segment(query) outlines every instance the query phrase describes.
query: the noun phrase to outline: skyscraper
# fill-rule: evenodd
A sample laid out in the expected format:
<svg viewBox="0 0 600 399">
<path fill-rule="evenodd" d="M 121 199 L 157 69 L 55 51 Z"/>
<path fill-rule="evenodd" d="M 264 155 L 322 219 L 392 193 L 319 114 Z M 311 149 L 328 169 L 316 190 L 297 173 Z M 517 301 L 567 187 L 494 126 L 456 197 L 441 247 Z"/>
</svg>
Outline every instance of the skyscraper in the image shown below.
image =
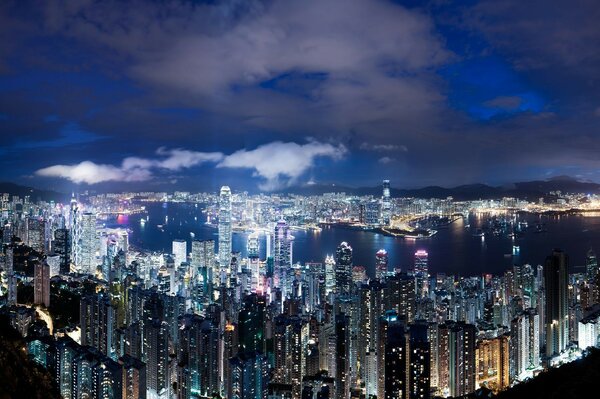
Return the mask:
<svg viewBox="0 0 600 399">
<path fill-rule="evenodd" d="M 291 276 L 292 254 L 293 237 L 290 233 L 289 226 L 285 220 L 281 219 L 275 226 L 274 235 L 274 244 L 273 248 L 274 264 L 274 269 L 275 287 L 281 288 L 285 297 L 291 290 Z"/>
<path fill-rule="evenodd" d="M 76 247 L 76 253 L 75 258 L 80 263 L 75 265 L 81 273 L 94 275 L 96 272 L 96 254 L 98 243 L 96 232 L 96 215 L 92 213 L 87 212 L 82 214 L 78 223 L 80 223 L 80 231 L 78 243 Z"/>
<path fill-rule="evenodd" d="M 173 240 L 172 245 L 172 253 L 174 257 L 175 265 L 176 268 L 179 268 L 181 264 L 187 261 L 187 240 L 178 239 L 177 240 Z"/>
<path fill-rule="evenodd" d="M 72 246 L 71 241 L 71 234 L 70 230 L 65 228 L 61 228 L 54 231 L 54 239 L 52 242 L 52 248 L 55 253 L 59 255 L 60 259 L 60 274 L 67 274 L 70 272 L 71 254 L 71 250 Z"/>
<path fill-rule="evenodd" d="M 414 259 L 414 271 L 416 274 L 419 273 L 427 274 L 428 272 L 428 255 L 427 251 L 423 250 L 419 250 L 415 252 Z"/>
<path fill-rule="evenodd" d="M 9 245 L 6 249 L 6 268 L 8 284 L 8 290 L 7 301 L 9 305 L 15 305 L 17 302 L 17 284 L 16 277 L 14 271 L 14 251 L 13 247 Z"/>
<path fill-rule="evenodd" d="M 47 307 L 51 306 L 50 305 L 50 268 L 48 264 L 44 261 L 40 261 L 35 264 L 34 271 L 34 304 L 42 304 Z"/>
<path fill-rule="evenodd" d="M 392 212 L 391 208 L 390 187 L 390 180 L 383 180 L 383 190 L 381 202 L 381 223 L 384 225 L 389 225 L 391 220 L 391 212 Z"/>
<path fill-rule="evenodd" d="M 552 254 L 546 258 L 544 270 L 544 283 L 546 298 L 545 314 L 546 322 L 546 356 L 549 358 L 556 356 L 565 350 L 568 344 L 569 330 L 568 299 L 568 256 L 561 250 L 555 249 Z"/>
<path fill-rule="evenodd" d="M 375 272 L 376 276 L 376 279 L 382 280 L 385 276 L 388 270 L 388 255 L 386 249 L 380 249 L 376 254 L 375 258 L 376 264 Z"/>
<path fill-rule="evenodd" d="M 588 281 L 592 282 L 595 281 L 596 277 L 598 274 L 598 261 L 595 252 L 591 249 L 587 252 L 586 257 L 586 273 Z"/>
<path fill-rule="evenodd" d="M 231 189 L 227 186 L 223 186 L 220 191 L 219 206 L 218 237 L 219 235 L 218 246 L 218 253 L 220 270 L 229 272 L 230 264 L 231 260 L 232 246 L 231 214 L 232 210 L 231 203 Z"/>
<path fill-rule="evenodd" d="M 336 264 L 335 268 L 336 282 L 336 288 L 339 295 L 348 295 L 351 293 L 352 283 L 352 249 L 347 242 L 343 242 L 337 247 L 336 254 Z"/>
</svg>

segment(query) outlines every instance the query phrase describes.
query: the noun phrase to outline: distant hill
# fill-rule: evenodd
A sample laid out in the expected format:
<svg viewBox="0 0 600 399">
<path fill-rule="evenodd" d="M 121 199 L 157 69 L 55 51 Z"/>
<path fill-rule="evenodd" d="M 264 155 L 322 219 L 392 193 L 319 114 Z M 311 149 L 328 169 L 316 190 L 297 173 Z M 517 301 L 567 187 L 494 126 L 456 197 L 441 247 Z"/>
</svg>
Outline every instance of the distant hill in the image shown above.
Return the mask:
<svg viewBox="0 0 600 399">
<path fill-rule="evenodd" d="M 55 191 L 49 190 L 42 190 L 9 182 L 0 182 L 0 193 L 8 193 L 12 196 L 13 195 L 17 195 L 21 197 L 28 195 L 30 196 L 31 200 L 35 202 L 40 199 L 42 200 L 49 201 L 53 200 L 58 202 L 59 201 L 64 201 L 68 199 L 69 195 L 64 193 L 60 193 Z"/>
<path fill-rule="evenodd" d="M 486 199 L 506 197 L 515 197 L 524 199 L 535 200 L 553 191 L 558 191 L 574 193 L 585 193 L 596 194 L 600 193 L 600 184 L 582 181 L 566 176 L 559 176 L 546 180 L 521 182 L 499 186 L 491 186 L 483 184 L 473 184 L 447 188 L 436 186 L 430 186 L 414 189 L 405 189 L 391 188 L 391 196 L 396 197 L 437 198 L 445 198 L 451 196 L 457 200 L 465 200 Z M 381 186 L 355 188 L 331 184 L 315 184 L 288 188 L 285 193 L 304 195 L 320 195 L 325 193 L 340 192 L 356 195 L 371 195 L 379 197 L 381 193 Z"/>
</svg>

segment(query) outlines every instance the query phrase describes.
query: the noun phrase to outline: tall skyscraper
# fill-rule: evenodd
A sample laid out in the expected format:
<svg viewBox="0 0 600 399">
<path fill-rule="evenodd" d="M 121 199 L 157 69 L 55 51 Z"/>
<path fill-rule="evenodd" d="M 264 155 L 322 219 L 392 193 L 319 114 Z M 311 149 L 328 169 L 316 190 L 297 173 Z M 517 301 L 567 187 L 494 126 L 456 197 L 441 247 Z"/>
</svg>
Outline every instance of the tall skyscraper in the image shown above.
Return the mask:
<svg viewBox="0 0 600 399">
<path fill-rule="evenodd" d="M 281 288 L 281 289 L 285 297 L 291 292 L 291 272 L 293 249 L 293 237 L 290 232 L 289 226 L 286 221 L 282 219 L 276 224 L 274 232 L 274 243 L 273 247 L 274 265 L 274 271 L 275 287 Z"/>
<path fill-rule="evenodd" d="M 475 326 L 461 322 L 449 322 L 439 326 L 438 341 L 440 348 L 438 367 L 440 372 L 439 379 L 439 387 L 442 391 L 446 391 L 451 396 L 461 396 L 475 391 L 476 369 L 475 359 L 476 339 L 476 330 Z"/>
<path fill-rule="evenodd" d="M 76 262 L 80 262 L 75 264 L 76 268 L 82 273 L 95 275 L 97 266 L 96 258 L 96 254 L 98 243 L 96 228 L 96 215 L 92 213 L 87 212 L 80 215 L 80 219 L 76 222 L 80 224 L 79 228 L 78 242 L 75 248 L 76 251 L 75 256 Z"/>
<path fill-rule="evenodd" d="M 349 295 L 352 290 L 352 268 L 353 264 L 352 257 L 352 249 L 347 242 L 343 242 L 337 247 L 336 254 L 336 264 L 335 268 L 336 272 L 336 288 L 339 295 Z"/>
<path fill-rule="evenodd" d="M 6 269 L 8 290 L 7 299 L 7 303 L 10 305 L 15 305 L 17 302 L 17 282 L 16 277 L 14 271 L 14 248 L 9 245 L 6 249 Z"/>
<path fill-rule="evenodd" d="M 194 275 L 200 275 L 202 278 L 206 294 L 209 285 L 218 286 L 219 273 L 215 270 L 215 244 L 214 240 L 202 240 L 204 241 L 194 240 L 192 242 L 191 265 L 194 270 Z"/>
<path fill-rule="evenodd" d="M 219 206 L 218 237 L 219 235 L 218 246 L 218 250 L 219 266 L 221 271 L 227 271 L 229 274 L 232 252 L 232 241 L 231 218 L 232 209 L 231 200 L 231 189 L 227 186 L 223 186 L 220 191 Z"/>
<path fill-rule="evenodd" d="M 45 231 L 46 225 L 45 221 L 39 218 L 31 217 L 27 219 L 27 245 L 37 252 L 45 252 Z"/>
<path fill-rule="evenodd" d="M 50 266 L 44 261 L 38 261 L 34 267 L 34 304 L 42 304 L 48 308 L 50 305 Z"/>
<path fill-rule="evenodd" d="M 174 257 L 175 267 L 179 268 L 181 264 L 187 261 L 187 240 L 178 239 L 177 240 L 173 240 L 172 245 L 172 253 Z"/>
<path fill-rule="evenodd" d="M 428 272 L 428 255 L 427 251 L 423 250 L 419 250 L 415 252 L 414 259 L 414 272 L 416 273 L 420 273 L 427 274 Z"/>
<path fill-rule="evenodd" d="M 388 255 L 386 249 L 380 249 L 376 254 L 375 258 L 376 264 L 375 272 L 376 276 L 376 279 L 383 280 L 388 270 Z"/>
<path fill-rule="evenodd" d="M 568 256 L 561 250 L 555 249 L 552 254 L 546 258 L 544 270 L 544 283 L 546 300 L 545 312 L 546 324 L 546 356 L 549 358 L 556 356 L 565 350 L 567 346 L 569 338 L 568 291 Z"/>
<path fill-rule="evenodd" d="M 598 274 L 598 261 L 595 252 L 591 249 L 587 252 L 586 257 L 586 275 L 589 282 L 591 282 L 595 281 L 596 277 Z"/>
<path fill-rule="evenodd" d="M 71 230 L 64 228 L 54 230 L 54 239 L 52 242 L 52 248 L 55 253 L 59 255 L 60 259 L 60 274 L 67 274 L 70 272 L 71 254 L 72 245 L 71 240 Z"/>
<path fill-rule="evenodd" d="M 381 202 L 381 223 L 384 225 L 389 225 L 391 220 L 392 206 L 391 208 L 390 185 L 390 180 L 383 180 L 383 190 Z"/>
<path fill-rule="evenodd" d="M 81 298 L 80 305 L 81 344 L 94 347 L 108 357 L 114 357 L 114 346 L 113 335 L 116 317 L 115 310 L 107 296 L 103 294 L 93 294 Z"/>
</svg>

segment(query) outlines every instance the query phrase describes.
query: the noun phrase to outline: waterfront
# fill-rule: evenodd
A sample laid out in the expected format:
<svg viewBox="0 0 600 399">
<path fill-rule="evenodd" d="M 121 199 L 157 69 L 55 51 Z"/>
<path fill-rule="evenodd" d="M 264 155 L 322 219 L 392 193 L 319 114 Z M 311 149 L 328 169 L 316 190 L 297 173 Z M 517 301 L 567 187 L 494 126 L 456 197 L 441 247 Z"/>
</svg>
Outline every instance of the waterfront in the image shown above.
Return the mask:
<svg viewBox="0 0 600 399">
<path fill-rule="evenodd" d="M 473 215 L 469 217 L 469 227 L 462 218 L 440 230 L 433 238 L 417 240 L 395 238 L 371 232 L 333 227 L 326 227 L 319 231 L 294 231 L 293 262 L 322 262 L 326 254 L 333 254 L 337 245 L 346 240 L 353 248 L 354 265 L 364 265 L 370 275 L 373 270 L 375 253 L 382 248 L 388 251 L 390 268 L 399 267 L 403 269 L 412 266 L 415 251 L 421 248 L 429 252 L 429 271 L 468 276 L 489 273 L 500 274 L 514 263 L 541 264 L 554 247 L 560 247 L 569 254 L 573 271 L 584 264 L 585 254 L 591 248 L 600 249 L 600 217 L 575 215 L 541 215 L 523 214 L 518 217 L 518 221 L 528 221 L 529 227 L 522 237 L 512 238 L 505 235 L 487 235 L 483 238 L 474 236 L 478 228 L 482 228 L 487 217 Z M 147 206 L 148 215 L 137 215 L 121 216 L 109 225 L 125 227 L 130 230 L 130 243 L 138 248 L 155 251 L 170 252 L 173 239 L 186 239 L 190 251 L 192 239 L 218 239 L 216 229 L 205 224 L 205 216 L 200 205 L 177 203 L 162 204 L 154 203 Z M 233 233 L 233 250 L 241 252 L 245 257 L 247 233 Z M 265 254 L 265 237 L 261 236 L 261 257 Z M 506 256 L 513 253 L 513 245 L 520 246 L 518 256 Z M 546 231 L 537 233 L 534 226 L 540 222 Z M 143 217 L 149 219 L 144 223 L 139 222 Z"/>
</svg>

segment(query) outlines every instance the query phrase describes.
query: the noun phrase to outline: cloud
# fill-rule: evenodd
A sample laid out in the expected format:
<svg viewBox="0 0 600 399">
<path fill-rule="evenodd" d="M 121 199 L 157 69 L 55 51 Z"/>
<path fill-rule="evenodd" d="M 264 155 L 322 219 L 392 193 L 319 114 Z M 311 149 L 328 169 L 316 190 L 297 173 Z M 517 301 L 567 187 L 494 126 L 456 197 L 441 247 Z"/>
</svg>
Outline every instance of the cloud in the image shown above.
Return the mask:
<svg viewBox="0 0 600 399">
<path fill-rule="evenodd" d="M 124 182 L 143 181 L 150 180 L 153 176 L 153 170 L 177 171 L 184 168 L 188 168 L 208 162 L 217 162 L 223 158 L 223 154 L 218 152 L 205 153 L 179 149 L 167 149 L 162 147 L 157 150 L 157 155 L 167 157 L 162 159 L 153 159 L 134 157 L 125 158 L 119 167 L 111 165 L 99 164 L 89 161 L 84 161 L 78 164 L 70 165 L 55 165 L 37 170 L 35 175 L 46 177 L 54 177 L 66 179 L 76 183 L 94 184 L 112 181 Z"/>
<path fill-rule="evenodd" d="M 66 179 L 78 184 L 85 183 L 90 185 L 105 182 L 115 181 L 128 182 L 149 180 L 151 177 L 150 171 L 146 169 L 140 168 L 127 169 L 116 167 L 112 165 L 97 164 L 90 161 L 85 161 L 74 165 L 56 165 L 37 170 L 35 175 L 46 177 L 56 177 Z"/>
<path fill-rule="evenodd" d="M 397 159 L 386 156 L 384 156 L 378 160 L 379 163 L 384 164 L 388 164 L 393 162 Z"/>
<path fill-rule="evenodd" d="M 243 149 L 228 155 L 218 152 L 200 152 L 181 149 L 169 149 L 162 147 L 157 150 L 156 154 L 164 158 L 155 159 L 134 157 L 125 158 L 119 166 L 100 164 L 89 161 L 85 161 L 72 165 L 56 165 L 40 169 L 35 174 L 39 176 L 66 179 L 78 184 L 94 184 L 113 181 L 123 182 L 144 181 L 152 179 L 155 171 L 172 172 L 206 163 L 215 163 L 217 168 L 246 169 L 254 170 L 254 176 L 264 179 L 259 185 L 260 190 L 272 190 L 287 186 L 293 183 L 314 165 L 317 158 L 328 158 L 334 160 L 340 160 L 347 152 L 346 146 L 336 145 L 311 140 L 304 144 L 276 141 L 262 145 L 252 150 Z"/>
<path fill-rule="evenodd" d="M 367 142 L 363 142 L 360 146 L 361 151 L 362 150 L 380 152 L 396 151 L 407 152 L 408 150 L 407 146 L 403 145 L 391 144 L 372 144 Z"/>
<path fill-rule="evenodd" d="M 242 168 L 254 170 L 254 175 L 266 180 L 258 185 L 261 190 L 270 191 L 293 184 L 307 171 L 313 166 L 316 158 L 323 157 L 339 160 L 346 154 L 347 150 L 343 145 L 336 145 L 314 141 L 310 141 L 305 144 L 299 144 L 292 142 L 283 142 L 277 141 L 262 145 L 252 150 L 239 150 L 226 157 L 216 166 L 222 168 Z"/>
</svg>

